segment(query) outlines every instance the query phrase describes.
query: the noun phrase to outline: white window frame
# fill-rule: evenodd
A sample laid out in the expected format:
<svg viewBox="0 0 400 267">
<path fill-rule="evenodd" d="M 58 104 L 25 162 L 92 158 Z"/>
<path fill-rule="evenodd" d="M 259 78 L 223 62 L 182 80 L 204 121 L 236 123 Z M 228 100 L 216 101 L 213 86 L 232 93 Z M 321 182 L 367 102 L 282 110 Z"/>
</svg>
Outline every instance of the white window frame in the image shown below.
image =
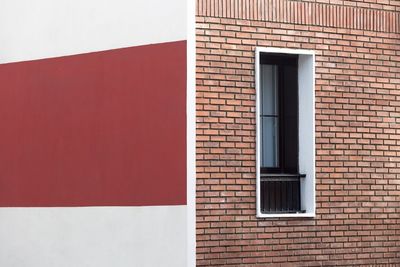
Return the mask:
<svg viewBox="0 0 400 267">
<path fill-rule="evenodd" d="M 300 50 L 296 49 L 256 47 L 255 54 L 255 73 L 256 95 L 256 217 L 261 218 L 292 217 L 315 217 L 315 210 L 316 206 L 315 195 L 315 92 L 315 52 L 311 50 Z M 307 175 L 301 179 L 300 189 L 301 199 L 301 208 L 306 213 L 291 213 L 265 214 L 261 213 L 260 164 L 261 155 L 260 140 L 260 135 L 261 131 L 260 127 L 260 90 L 260 53 L 294 54 L 299 56 L 298 65 L 299 118 L 299 173 Z"/>
</svg>

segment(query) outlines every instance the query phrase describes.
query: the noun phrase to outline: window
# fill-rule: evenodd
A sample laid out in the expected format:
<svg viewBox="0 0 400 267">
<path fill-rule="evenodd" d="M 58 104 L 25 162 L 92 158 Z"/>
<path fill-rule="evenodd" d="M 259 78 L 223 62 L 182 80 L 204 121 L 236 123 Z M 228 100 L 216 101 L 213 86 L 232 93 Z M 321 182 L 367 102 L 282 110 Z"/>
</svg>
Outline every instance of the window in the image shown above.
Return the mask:
<svg viewBox="0 0 400 267">
<path fill-rule="evenodd" d="M 256 48 L 256 75 L 257 107 L 256 111 L 257 121 L 257 217 L 296 216 L 315 216 L 315 168 L 314 115 L 314 53 L 310 51 L 267 48 Z"/>
</svg>

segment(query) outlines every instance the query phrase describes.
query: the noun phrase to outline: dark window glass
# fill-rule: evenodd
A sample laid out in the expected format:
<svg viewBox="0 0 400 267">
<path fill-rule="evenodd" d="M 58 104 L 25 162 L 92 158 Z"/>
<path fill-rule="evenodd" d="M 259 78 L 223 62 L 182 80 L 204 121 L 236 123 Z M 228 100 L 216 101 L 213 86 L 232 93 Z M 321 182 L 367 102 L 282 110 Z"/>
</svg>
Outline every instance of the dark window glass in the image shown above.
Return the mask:
<svg viewBox="0 0 400 267">
<path fill-rule="evenodd" d="M 260 126 L 261 132 L 260 137 L 261 161 L 261 210 L 265 213 L 294 212 L 300 211 L 300 176 L 298 172 L 298 90 L 298 59 L 296 54 L 292 56 L 275 54 L 261 54 L 260 61 L 260 82 L 261 86 L 260 91 Z"/>
</svg>

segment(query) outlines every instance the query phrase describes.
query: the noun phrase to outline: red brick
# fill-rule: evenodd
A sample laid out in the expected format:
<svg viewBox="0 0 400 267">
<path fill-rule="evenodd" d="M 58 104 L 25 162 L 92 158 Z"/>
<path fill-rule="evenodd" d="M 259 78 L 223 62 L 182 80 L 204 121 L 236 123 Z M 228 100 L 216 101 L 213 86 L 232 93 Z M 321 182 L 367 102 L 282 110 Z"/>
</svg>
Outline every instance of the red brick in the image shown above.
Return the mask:
<svg viewBox="0 0 400 267">
<path fill-rule="evenodd" d="M 282 0 L 236 1 L 224 0 L 214 1 L 213 10 L 209 9 L 211 1 L 198 0 L 197 23 L 197 205 L 197 266 L 204 266 L 273 266 L 368 265 L 400 265 L 400 223 L 398 217 L 400 210 L 398 170 L 400 150 L 398 118 L 400 114 L 399 45 L 400 21 L 398 1 L 354 0 L 315 0 L 294 1 Z M 255 127 L 254 50 L 256 45 L 310 49 L 316 51 L 316 96 L 317 214 L 315 219 L 289 219 L 259 220 L 255 216 Z M 273 1 L 275 9 L 270 6 Z"/>
</svg>

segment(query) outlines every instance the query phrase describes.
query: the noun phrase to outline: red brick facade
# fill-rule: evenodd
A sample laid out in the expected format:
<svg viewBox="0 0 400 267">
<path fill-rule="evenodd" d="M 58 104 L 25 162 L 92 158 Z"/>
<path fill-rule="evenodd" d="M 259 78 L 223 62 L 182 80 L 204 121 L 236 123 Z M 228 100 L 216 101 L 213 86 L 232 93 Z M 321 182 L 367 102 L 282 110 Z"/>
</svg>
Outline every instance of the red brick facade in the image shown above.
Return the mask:
<svg viewBox="0 0 400 267">
<path fill-rule="evenodd" d="M 197 0 L 197 262 L 198 266 L 337 266 L 400 266 L 400 1 L 390 0 L 339 1 L 326 0 L 293 1 L 287 0 Z M 291 219 L 256 219 L 255 196 L 255 100 L 254 59 L 256 46 L 314 50 L 316 54 L 316 208 L 316 217 Z"/>
</svg>

